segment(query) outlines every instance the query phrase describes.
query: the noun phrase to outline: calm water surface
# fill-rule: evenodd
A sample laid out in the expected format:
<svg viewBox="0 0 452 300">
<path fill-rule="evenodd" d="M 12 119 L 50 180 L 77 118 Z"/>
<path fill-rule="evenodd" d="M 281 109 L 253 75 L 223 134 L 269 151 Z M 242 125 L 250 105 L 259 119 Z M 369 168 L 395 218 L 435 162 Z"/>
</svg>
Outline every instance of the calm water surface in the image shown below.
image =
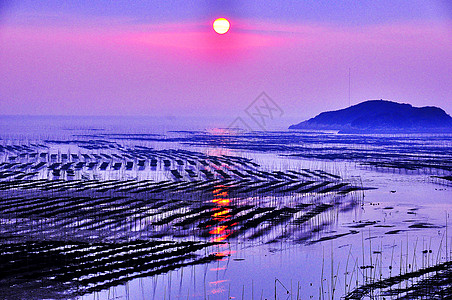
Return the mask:
<svg viewBox="0 0 452 300">
<path fill-rule="evenodd" d="M 201 250 L 205 255 L 209 252 L 225 254 L 222 258 L 209 263 L 179 268 L 159 275 L 134 279 L 104 290 L 80 296 L 79 299 L 274 299 L 338 299 L 348 291 L 365 281 L 383 278 L 437 263 L 447 258 L 451 242 L 450 234 L 446 235 L 446 226 L 450 221 L 452 191 L 447 182 L 439 182 L 432 177 L 436 171 L 415 171 L 366 167 L 353 160 L 313 159 L 281 155 L 290 153 L 279 151 L 266 151 L 197 145 L 177 140 L 162 140 L 168 137 L 179 137 L 187 134 L 170 132 L 176 130 L 197 130 L 215 135 L 222 134 L 215 129 L 227 125 L 227 118 L 220 120 L 213 118 L 199 119 L 116 117 L 0 117 L 1 141 L 2 146 L 49 140 L 91 139 L 96 135 L 125 146 L 143 146 L 158 149 L 183 149 L 218 156 L 224 155 L 245 157 L 260 165 L 261 170 L 321 170 L 338 175 L 349 182 L 365 187 L 376 188 L 343 195 L 333 193 L 262 197 L 259 201 L 268 201 L 281 208 L 286 203 L 341 203 L 326 213 L 319 214 L 301 227 L 283 223 L 268 227 L 265 233 L 253 238 L 253 232 L 222 238 L 225 243 Z M 135 171 L 103 174 L 102 180 L 128 178 L 157 180 L 166 176 L 164 172 L 143 172 Z M 155 140 L 118 139 L 111 134 L 156 134 L 159 138 Z M 245 205 L 257 200 L 251 197 L 235 198 L 226 193 L 220 196 L 223 202 Z M 73 144 L 56 144 L 49 141 L 49 148 L 63 152 L 72 147 L 77 151 Z M 209 237 L 192 237 L 206 241 L 216 240 L 220 235 L 215 232 Z M 293 144 L 300 146 L 308 146 L 301 140 Z M 441 171 L 439 175 L 449 175 L 448 171 Z M 451 146 L 446 139 L 441 145 Z M 278 131 L 284 129 L 279 125 L 274 125 Z M 45 177 L 49 174 L 44 172 L 38 176 Z M 275 144 L 286 144 L 276 139 Z M 4 154 L 2 162 L 8 159 Z M 412 226 L 422 224 L 427 226 Z"/>
</svg>

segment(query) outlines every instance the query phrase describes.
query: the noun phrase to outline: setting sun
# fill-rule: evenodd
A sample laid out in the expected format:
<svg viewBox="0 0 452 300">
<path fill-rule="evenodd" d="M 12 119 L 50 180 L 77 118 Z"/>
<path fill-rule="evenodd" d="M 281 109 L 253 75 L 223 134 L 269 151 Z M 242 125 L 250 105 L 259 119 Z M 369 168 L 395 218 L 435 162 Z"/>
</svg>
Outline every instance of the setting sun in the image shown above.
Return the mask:
<svg viewBox="0 0 452 300">
<path fill-rule="evenodd" d="M 229 31 L 230 27 L 230 24 L 228 20 L 224 18 L 217 18 L 213 23 L 213 29 L 219 34 L 224 34 Z"/>
</svg>

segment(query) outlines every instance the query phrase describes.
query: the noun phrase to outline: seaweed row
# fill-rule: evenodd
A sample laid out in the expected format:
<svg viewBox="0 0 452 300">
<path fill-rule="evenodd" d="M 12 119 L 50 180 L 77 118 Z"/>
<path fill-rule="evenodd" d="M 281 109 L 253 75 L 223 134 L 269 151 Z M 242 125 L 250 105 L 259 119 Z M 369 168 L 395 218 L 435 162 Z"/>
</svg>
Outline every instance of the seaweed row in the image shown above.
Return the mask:
<svg viewBox="0 0 452 300">
<path fill-rule="evenodd" d="M 349 186 L 345 183 L 317 182 L 311 181 L 282 183 L 278 181 L 252 183 L 229 181 L 211 181 L 196 185 L 191 182 L 163 182 L 147 187 L 148 182 L 141 183 L 139 192 L 133 189 L 125 192 L 123 183 L 115 189 L 109 190 L 111 182 L 105 182 L 100 186 L 90 182 L 87 186 L 69 187 L 63 184 L 70 182 L 41 180 L 37 182 L 20 182 L 15 185 L 3 185 L 0 206 L 0 238 L 6 241 L 14 241 L 26 238 L 39 239 L 74 239 L 82 241 L 103 240 L 121 240 L 133 238 L 184 237 L 198 236 L 204 238 L 223 239 L 240 235 L 254 239 L 258 237 L 267 237 L 269 232 L 277 225 L 288 224 L 285 228 L 286 234 L 302 231 L 305 224 L 328 211 L 346 206 L 350 209 L 360 204 L 361 194 L 350 192 L 359 188 Z M 287 195 L 286 200 L 276 195 Z"/>
<path fill-rule="evenodd" d="M 447 261 L 430 267 L 422 268 L 418 270 L 376 281 L 365 284 L 356 288 L 346 295 L 344 299 L 361 299 L 370 297 L 372 299 L 380 299 L 385 298 L 405 300 L 410 299 L 451 299 L 452 295 L 452 261 Z"/>
<path fill-rule="evenodd" d="M 296 178 L 276 178 L 265 175 L 261 177 L 255 176 L 242 179 L 216 179 L 185 181 L 172 181 L 166 180 L 162 181 L 140 180 L 108 180 L 104 181 L 94 180 L 50 180 L 46 179 L 38 180 L 15 180 L 0 182 L 0 192 L 9 193 L 24 191 L 39 191 L 70 192 L 89 191 L 95 193 L 115 192 L 118 193 L 139 195 L 144 194 L 151 194 L 155 195 L 162 194 L 202 193 L 208 194 L 219 186 L 227 187 L 231 195 L 238 196 L 255 195 L 298 193 L 298 194 L 314 192 L 323 193 L 335 192 L 345 194 L 354 191 L 366 189 L 365 187 L 358 186 L 332 178 L 328 179 L 295 177 Z"/>
<path fill-rule="evenodd" d="M 296 178 L 295 174 L 289 174 L 281 171 L 269 173 L 258 169 L 259 165 L 251 160 L 246 158 L 230 156 L 215 156 L 184 150 L 167 149 L 163 150 L 156 150 L 142 146 L 124 148 L 122 147 L 108 153 L 103 152 L 91 153 L 82 152 L 74 153 L 53 153 L 48 151 L 37 153 L 23 153 L 15 156 L 3 157 L 6 161 L 0 163 L 0 181 L 27 180 L 36 178 L 49 179 L 69 179 L 67 180 L 98 178 L 106 175 L 110 171 L 136 171 L 144 174 L 163 172 L 168 179 L 178 181 L 178 180 L 246 178 L 253 176 L 279 178 L 283 177 Z M 333 174 L 330 176 L 338 176 Z"/>
<path fill-rule="evenodd" d="M 89 243 L 65 241 L 44 241 L 0 244 L 0 290 L 3 297 L 12 296 L 16 299 L 26 290 L 27 294 L 23 299 L 42 299 L 43 295 L 52 298 L 62 298 L 73 297 L 106 289 L 110 287 L 119 285 L 136 278 L 158 275 L 185 266 L 207 263 L 222 258 L 223 254 L 212 248 L 219 243 L 192 241 L 177 242 L 169 241 L 148 241 L 137 240 L 129 242 L 101 243 Z M 209 254 L 201 249 L 212 249 Z"/>
<path fill-rule="evenodd" d="M 220 136 L 203 132 L 185 132 L 183 136 L 165 141 L 179 142 L 195 146 L 213 147 L 240 150 L 277 153 L 285 156 L 298 157 L 310 159 L 327 160 L 355 161 L 360 163 L 364 166 L 379 169 L 393 169 L 413 171 L 428 170 L 435 172 L 452 172 L 452 154 L 451 137 L 447 135 L 429 136 L 428 140 L 419 135 L 381 135 L 377 136 L 367 135 L 343 135 L 323 133 L 290 132 L 252 133 Z"/>
</svg>

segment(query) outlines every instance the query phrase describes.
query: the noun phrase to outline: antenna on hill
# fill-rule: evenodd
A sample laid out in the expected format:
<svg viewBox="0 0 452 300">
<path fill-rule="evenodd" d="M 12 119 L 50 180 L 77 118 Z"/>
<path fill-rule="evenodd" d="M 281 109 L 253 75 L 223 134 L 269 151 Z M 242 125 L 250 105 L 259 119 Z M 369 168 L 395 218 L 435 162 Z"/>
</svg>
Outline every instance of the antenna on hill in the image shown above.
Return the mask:
<svg viewBox="0 0 452 300">
<path fill-rule="evenodd" d="M 349 108 L 351 105 L 351 68 L 349 68 L 349 80 L 348 84 L 349 82 L 348 90 L 348 94 Z"/>
</svg>

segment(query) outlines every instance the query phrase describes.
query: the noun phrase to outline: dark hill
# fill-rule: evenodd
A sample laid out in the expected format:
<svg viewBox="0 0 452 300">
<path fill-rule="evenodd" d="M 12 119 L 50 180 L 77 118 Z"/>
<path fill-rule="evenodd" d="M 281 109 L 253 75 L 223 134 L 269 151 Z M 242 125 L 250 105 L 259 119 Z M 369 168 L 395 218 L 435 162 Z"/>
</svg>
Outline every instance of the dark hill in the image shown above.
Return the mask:
<svg viewBox="0 0 452 300">
<path fill-rule="evenodd" d="M 338 130 L 342 132 L 438 132 L 443 131 L 452 132 L 452 117 L 448 115 L 445 111 L 437 107 L 414 107 L 409 104 L 402 104 L 390 101 L 382 100 L 370 100 L 347 108 L 335 111 L 324 112 L 311 119 L 289 127 L 289 129 Z"/>
</svg>

